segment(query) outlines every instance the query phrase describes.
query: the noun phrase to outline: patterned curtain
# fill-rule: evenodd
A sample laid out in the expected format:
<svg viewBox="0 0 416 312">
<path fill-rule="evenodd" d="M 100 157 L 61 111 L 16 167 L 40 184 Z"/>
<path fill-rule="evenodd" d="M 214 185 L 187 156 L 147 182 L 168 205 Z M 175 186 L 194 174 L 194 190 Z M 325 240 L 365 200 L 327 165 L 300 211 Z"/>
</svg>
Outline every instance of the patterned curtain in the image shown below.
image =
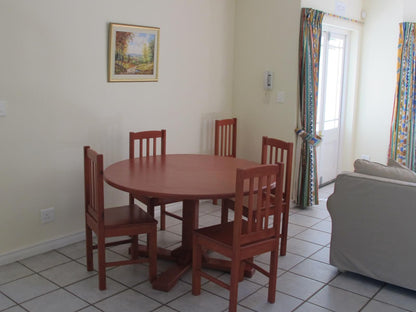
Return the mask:
<svg viewBox="0 0 416 312">
<path fill-rule="evenodd" d="M 318 94 L 319 66 L 322 28 L 323 12 L 303 7 L 301 14 L 299 53 L 299 84 L 300 88 L 298 126 L 296 130 L 297 136 L 297 163 L 299 166 L 296 171 L 297 173 L 297 185 L 295 185 L 296 197 L 296 203 L 302 207 L 310 206 L 314 204 L 318 204 L 318 182 L 316 168 L 316 156 L 315 145 L 321 140 L 316 134 L 316 117 Z"/>
<path fill-rule="evenodd" d="M 398 49 L 397 82 L 392 121 L 390 142 L 389 157 L 410 168 L 411 170 L 416 171 L 415 157 L 416 151 L 415 137 L 416 117 L 416 58 L 415 23 L 406 23 L 400 23 L 400 33 Z"/>
</svg>

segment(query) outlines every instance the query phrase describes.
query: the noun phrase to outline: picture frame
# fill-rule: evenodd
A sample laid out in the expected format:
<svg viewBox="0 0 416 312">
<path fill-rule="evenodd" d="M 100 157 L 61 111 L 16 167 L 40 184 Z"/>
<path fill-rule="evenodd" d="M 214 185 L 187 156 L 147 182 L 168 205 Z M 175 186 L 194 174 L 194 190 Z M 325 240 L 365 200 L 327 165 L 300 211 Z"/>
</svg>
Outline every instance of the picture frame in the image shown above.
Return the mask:
<svg viewBox="0 0 416 312">
<path fill-rule="evenodd" d="M 108 69 L 108 82 L 148 81 L 153 82 L 158 81 L 159 46 L 159 38 L 160 28 L 156 27 L 141 26 L 122 24 L 110 23 L 109 28 Z"/>
</svg>

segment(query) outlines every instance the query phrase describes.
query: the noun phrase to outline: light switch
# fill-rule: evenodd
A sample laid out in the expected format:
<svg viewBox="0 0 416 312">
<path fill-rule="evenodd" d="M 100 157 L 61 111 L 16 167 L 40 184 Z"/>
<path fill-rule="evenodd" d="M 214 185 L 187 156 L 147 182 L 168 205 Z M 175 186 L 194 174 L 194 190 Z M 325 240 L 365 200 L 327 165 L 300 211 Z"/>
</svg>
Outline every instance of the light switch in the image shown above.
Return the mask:
<svg viewBox="0 0 416 312">
<path fill-rule="evenodd" d="M 277 95 L 276 100 L 277 103 L 282 104 L 285 102 L 285 92 L 283 91 L 277 91 Z"/>
<path fill-rule="evenodd" d="M 6 116 L 6 101 L 0 100 L 0 116 Z"/>
</svg>

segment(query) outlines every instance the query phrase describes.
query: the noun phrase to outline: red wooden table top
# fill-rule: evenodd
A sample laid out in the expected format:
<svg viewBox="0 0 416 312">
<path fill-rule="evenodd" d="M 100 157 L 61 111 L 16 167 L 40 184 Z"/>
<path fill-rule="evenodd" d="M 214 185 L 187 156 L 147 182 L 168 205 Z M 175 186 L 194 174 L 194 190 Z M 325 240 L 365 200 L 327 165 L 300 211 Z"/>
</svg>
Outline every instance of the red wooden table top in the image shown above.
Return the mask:
<svg viewBox="0 0 416 312">
<path fill-rule="evenodd" d="M 164 198 L 177 198 L 183 200 L 210 199 L 232 197 L 235 193 L 236 168 L 247 168 L 259 165 L 259 163 L 242 159 L 212 155 L 190 154 L 174 154 L 162 156 L 154 156 L 124 160 L 113 164 L 106 168 L 104 172 L 105 181 L 110 185 L 121 190 L 132 193 L 137 193 L 151 197 Z"/>
</svg>

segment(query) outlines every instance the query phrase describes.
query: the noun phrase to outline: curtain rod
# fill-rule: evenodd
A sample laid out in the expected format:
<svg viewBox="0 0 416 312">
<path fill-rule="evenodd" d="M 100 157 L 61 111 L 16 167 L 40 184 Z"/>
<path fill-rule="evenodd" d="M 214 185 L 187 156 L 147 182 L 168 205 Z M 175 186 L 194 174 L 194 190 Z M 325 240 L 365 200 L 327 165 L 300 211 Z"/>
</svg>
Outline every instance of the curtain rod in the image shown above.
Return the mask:
<svg viewBox="0 0 416 312">
<path fill-rule="evenodd" d="M 362 21 L 354 19 L 348 18 L 341 16 L 330 13 L 323 12 L 325 13 L 325 15 L 340 19 L 356 23 L 360 24 L 364 24 L 364 21 Z"/>
</svg>

